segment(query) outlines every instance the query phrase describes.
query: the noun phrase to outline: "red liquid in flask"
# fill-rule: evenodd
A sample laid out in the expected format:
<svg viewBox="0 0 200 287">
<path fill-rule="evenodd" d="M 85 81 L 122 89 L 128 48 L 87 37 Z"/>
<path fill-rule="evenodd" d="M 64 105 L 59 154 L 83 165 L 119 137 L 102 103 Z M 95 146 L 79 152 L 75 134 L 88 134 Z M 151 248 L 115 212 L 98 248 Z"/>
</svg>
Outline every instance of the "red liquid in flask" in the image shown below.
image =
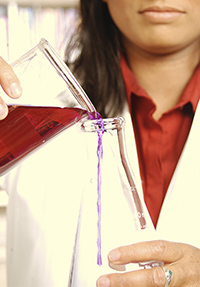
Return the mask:
<svg viewBox="0 0 200 287">
<path fill-rule="evenodd" d="M 9 106 L 9 114 L 4 120 L 0 121 L 0 175 L 2 175 L 12 167 L 16 163 L 27 154 L 60 132 L 76 123 L 84 117 L 88 117 L 88 113 L 84 110 L 76 108 L 45 107 L 25 106 Z"/>
<path fill-rule="evenodd" d="M 84 117 L 91 119 L 101 119 L 101 116 L 97 113 L 89 113 L 85 110 L 76 108 L 45 107 L 27 106 L 9 106 L 9 111 L 8 115 L 5 119 L 0 121 L 0 176 L 2 175 L 15 165 L 18 161 L 33 150 L 65 129 L 76 123 Z M 100 164 L 102 156 L 102 135 L 104 131 L 103 125 L 98 133 L 98 145 L 97 147 L 98 165 L 98 234 L 97 243 L 98 247 L 97 264 L 102 266 L 101 253 L 101 180 L 101 173 Z M 100 120 L 99 125 L 102 125 L 103 121 Z"/>
</svg>

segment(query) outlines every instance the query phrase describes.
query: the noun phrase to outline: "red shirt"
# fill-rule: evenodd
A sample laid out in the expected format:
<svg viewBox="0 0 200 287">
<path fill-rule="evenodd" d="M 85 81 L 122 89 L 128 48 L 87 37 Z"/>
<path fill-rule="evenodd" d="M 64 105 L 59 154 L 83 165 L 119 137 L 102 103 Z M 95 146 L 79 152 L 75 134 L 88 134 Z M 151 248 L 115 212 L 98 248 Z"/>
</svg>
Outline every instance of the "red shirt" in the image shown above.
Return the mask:
<svg viewBox="0 0 200 287">
<path fill-rule="evenodd" d="M 152 115 L 155 109 L 155 105 L 145 90 L 141 88 L 134 75 L 128 66 L 123 56 L 121 59 L 121 64 L 122 74 L 124 79 L 127 96 L 132 118 L 134 125 L 139 161 L 141 177 L 142 181 L 145 201 L 153 222 L 155 227 L 156 226 L 159 215 L 165 195 L 176 166 L 181 153 L 189 133 L 193 118 L 200 95 L 200 67 L 197 68 L 192 78 L 186 88 L 178 104 L 173 108 L 167 112 L 157 121 L 153 119 Z"/>
</svg>

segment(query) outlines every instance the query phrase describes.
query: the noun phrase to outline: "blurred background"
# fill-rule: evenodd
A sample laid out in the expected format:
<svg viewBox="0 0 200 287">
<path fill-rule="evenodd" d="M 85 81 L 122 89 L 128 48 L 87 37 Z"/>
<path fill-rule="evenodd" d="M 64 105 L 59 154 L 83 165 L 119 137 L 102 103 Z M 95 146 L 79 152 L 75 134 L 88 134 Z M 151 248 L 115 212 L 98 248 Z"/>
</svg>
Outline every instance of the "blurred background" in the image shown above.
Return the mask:
<svg viewBox="0 0 200 287">
<path fill-rule="evenodd" d="M 67 40 L 73 30 L 75 17 L 77 12 L 77 5 L 80 0 L 20 0 L 16 1 L 4 0 L 0 0 L 0 56 L 4 58 L 7 62 L 11 63 L 33 47 L 38 44 L 41 38 L 46 38 L 62 58 L 64 57 L 64 52 Z M 8 203 L 8 198 L 6 192 L 0 189 L 0 287 L 6 287 L 6 211 L 6 207 Z"/>
</svg>

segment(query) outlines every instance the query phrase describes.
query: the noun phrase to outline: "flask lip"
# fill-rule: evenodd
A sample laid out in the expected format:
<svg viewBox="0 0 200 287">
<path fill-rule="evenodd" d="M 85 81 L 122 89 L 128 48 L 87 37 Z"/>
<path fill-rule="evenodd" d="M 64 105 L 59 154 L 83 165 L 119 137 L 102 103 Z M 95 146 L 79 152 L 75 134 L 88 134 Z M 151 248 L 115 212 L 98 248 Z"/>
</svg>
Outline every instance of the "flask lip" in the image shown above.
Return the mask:
<svg viewBox="0 0 200 287">
<path fill-rule="evenodd" d="M 81 129 L 85 132 L 93 132 L 102 131 L 104 132 L 112 130 L 118 130 L 122 129 L 125 124 L 125 119 L 122 117 L 117 117 L 113 118 L 110 118 L 89 120 L 84 121 L 81 125 Z"/>
<path fill-rule="evenodd" d="M 96 110 L 92 103 L 83 89 L 68 67 L 54 49 L 45 38 L 41 38 L 39 43 L 37 47 L 41 50 L 46 57 L 54 67 L 58 73 L 66 83 L 69 90 L 81 107 L 89 112 L 95 112 L 96 114 Z"/>
</svg>

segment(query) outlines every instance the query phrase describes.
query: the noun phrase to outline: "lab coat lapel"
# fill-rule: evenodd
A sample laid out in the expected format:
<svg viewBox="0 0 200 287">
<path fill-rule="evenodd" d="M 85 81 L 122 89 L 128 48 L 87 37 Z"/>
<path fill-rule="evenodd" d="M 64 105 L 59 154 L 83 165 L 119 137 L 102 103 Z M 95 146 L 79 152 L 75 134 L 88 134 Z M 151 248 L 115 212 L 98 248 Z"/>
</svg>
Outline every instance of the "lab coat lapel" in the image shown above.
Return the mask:
<svg viewBox="0 0 200 287">
<path fill-rule="evenodd" d="M 182 153 L 164 201 L 156 231 L 159 231 L 161 237 L 165 239 L 184 242 L 198 246 L 200 246 L 200 239 L 196 231 L 199 225 L 200 211 L 199 205 L 200 201 L 200 103 L 198 105 L 193 122 L 186 144 Z"/>
<path fill-rule="evenodd" d="M 187 243 L 200 247 L 200 236 L 197 236 L 196 229 L 197 229 L 200 216 L 200 210 L 199 206 L 200 202 L 200 104 L 198 104 L 191 129 L 185 146 L 175 171 L 169 187 L 161 210 L 157 227 L 157 237 L 163 239 Z M 125 130 L 125 135 L 127 148 L 128 158 L 136 179 L 139 192 L 143 195 L 141 177 L 140 178 L 139 164 L 136 145 L 136 142 L 130 114 L 127 110 L 123 115 L 126 121 Z"/>
</svg>

